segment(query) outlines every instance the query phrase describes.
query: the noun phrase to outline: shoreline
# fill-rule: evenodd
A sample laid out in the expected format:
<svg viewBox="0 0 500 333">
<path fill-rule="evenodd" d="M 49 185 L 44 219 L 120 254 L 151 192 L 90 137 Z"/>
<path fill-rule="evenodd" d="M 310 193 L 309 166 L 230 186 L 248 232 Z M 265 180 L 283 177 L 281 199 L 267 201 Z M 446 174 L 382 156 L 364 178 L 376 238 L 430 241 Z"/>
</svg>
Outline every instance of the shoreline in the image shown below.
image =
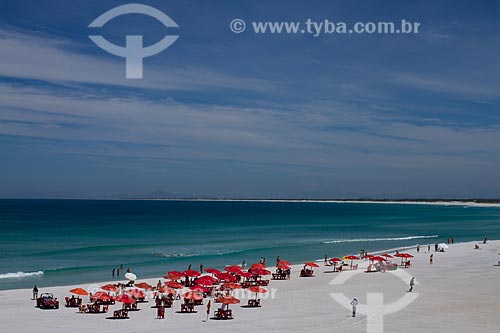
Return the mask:
<svg viewBox="0 0 500 333">
<path fill-rule="evenodd" d="M 403 246 L 380 250 L 376 250 L 368 251 L 369 254 L 375 254 L 390 253 L 398 251 L 400 252 L 404 251 L 411 252 L 411 249 L 415 249 L 419 245 L 422 247 L 426 247 L 429 245 L 432 247 L 436 242 L 434 243 L 417 243 L 407 246 Z M 42 271 L 36 271 L 32 272 L 10 272 L 1 275 L 6 275 L 22 273 L 26 276 L 15 277 L 11 277 L 13 279 L 19 278 L 20 279 L 32 276 L 39 276 L 45 273 Z M 112 283 L 116 283 L 122 280 L 109 280 L 105 281 L 88 281 L 80 283 L 80 285 L 104 284 Z M 44 287 L 42 288 L 52 288 L 73 287 L 78 285 L 74 283 L 69 283 L 67 284 L 61 284 Z M 472 241 L 456 242 L 453 244 L 448 245 L 471 244 L 478 244 L 483 241 Z M 0 293 L 2 292 L 24 290 L 31 290 L 28 288 L 15 288 L 13 289 L 0 289 Z M 159 278 L 157 277 L 148 276 L 144 277 L 141 277 L 140 280 L 149 280 Z M 316 262 L 323 262 L 324 258 L 311 259 Z M 293 263 L 292 264 L 293 267 L 299 267 L 303 264 Z M 496 240 L 488 240 L 488 242 L 499 242 L 500 244 L 500 239 Z M 343 255 L 359 255 L 359 253 L 349 253 Z M 422 238 L 422 240 L 432 239 L 434 238 Z M 7 279 L 10 277 L 6 277 L 3 279 Z M 268 266 L 272 268 L 274 266 Z"/>
<path fill-rule="evenodd" d="M 364 200 L 360 199 L 250 199 L 228 198 L 139 198 L 84 198 L 0 198 L 0 200 L 60 200 L 62 201 L 67 200 L 76 201 L 80 200 L 85 201 L 165 201 L 188 202 L 258 202 L 281 203 L 340 203 L 363 204 L 393 204 L 416 205 L 460 206 L 469 207 L 485 207 L 500 208 L 500 199 L 435 199 L 393 199 L 389 200 L 381 199 L 368 199 Z"/>
<path fill-rule="evenodd" d="M 5 276 L 14 275 L 20 274 L 21 276 L 5 277 L 1 279 L 20 279 L 41 276 L 45 275 L 45 271 L 41 270 L 36 271 L 24 272 L 9 272 L 0 274 L 0 276 L 5 275 Z M 368 253 L 375 254 L 379 254 L 389 252 L 401 251 L 405 251 L 416 247 L 419 243 L 416 243 L 411 245 L 395 247 L 379 250 L 373 250 Z M 43 288 L 54 288 L 70 286 L 74 286 L 76 284 L 72 282 L 65 284 L 61 284 L 49 285 Z M 438 235 L 434 235 L 432 236 L 420 236 L 413 239 L 417 240 L 420 239 L 426 241 L 432 239 L 438 239 Z M 27 288 L 0 289 L 0 291 L 23 290 Z M 102 282 L 86 281 L 79 284 L 98 284 Z M 323 262 L 324 258 L 317 258 L 311 260 L 318 262 Z M 142 278 L 146 280 L 156 278 L 148 275 Z M 111 283 L 115 283 L 119 280 L 110 280 L 103 284 Z M 357 253 L 343 254 L 348 255 L 353 254 L 358 256 L 359 252 Z M 365 243 L 371 243 L 371 240 L 366 240 Z M 300 266 L 300 264 L 292 263 L 292 265 Z M 465 242 L 458 242 L 454 244 L 467 243 Z M 429 245 L 426 242 L 425 246 Z M 425 244 L 420 244 L 422 246 Z"/>
</svg>

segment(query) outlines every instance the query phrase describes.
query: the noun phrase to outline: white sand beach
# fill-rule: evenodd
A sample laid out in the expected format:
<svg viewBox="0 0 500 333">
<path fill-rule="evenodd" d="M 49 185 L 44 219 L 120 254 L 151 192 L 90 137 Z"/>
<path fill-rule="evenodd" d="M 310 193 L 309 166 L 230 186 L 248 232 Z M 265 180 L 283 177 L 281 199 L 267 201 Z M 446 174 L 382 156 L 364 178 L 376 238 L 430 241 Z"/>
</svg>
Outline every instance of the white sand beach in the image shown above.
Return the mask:
<svg viewBox="0 0 500 333">
<path fill-rule="evenodd" d="M 394 312 L 383 316 L 383 332 L 498 332 L 500 325 L 500 292 L 497 284 L 500 280 L 500 266 L 494 266 L 499 260 L 500 241 L 490 241 L 474 251 L 474 242 L 452 244 L 446 252 L 434 252 L 434 263 L 430 265 L 426 246 L 417 254 L 415 250 L 407 251 L 414 255 L 412 267 L 391 272 L 363 273 L 368 262 L 361 260 L 359 270 L 330 273 L 331 269 L 318 262 L 321 267 L 315 269 L 315 277 L 307 278 L 298 277 L 301 265 L 294 266 L 291 280 L 271 281 L 268 288 L 275 297 L 269 298 L 261 297 L 263 306 L 259 308 L 243 308 L 247 298 L 242 298 L 241 304 L 232 305 L 234 320 L 206 320 L 206 305 L 196 307 L 198 313 L 190 314 L 175 313 L 180 309 L 180 301 L 175 301 L 173 308 L 166 309 L 165 320 L 156 319 L 156 309 L 151 308 L 155 300 L 139 304 L 140 311 L 130 313 L 130 320 L 107 320 L 113 310 L 121 307 L 120 302 L 113 306 L 107 314 L 79 314 L 76 308 L 64 308 L 64 297 L 71 294 L 67 291 L 74 286 L 41 288 L 40 292 L 52 292 L 62 302 L 59 310 L 42 310 L 35 307 L 35 302 L 31 299 L 31 290 L 16 290 L 0 291 L 0 318 L 4 332 L 143 332 L 192 332 L 196 331 L 209 332 L 232 331 L 239 332 L 267 331 L 328 332 L 366 332 L 368 320 L 372 323 L 384 313 Z M 367 319 L 363 309 L 368 293 L 383 294 L 383 305 Z M 352 319 L 349 303 L 353 297 L 359 299 L 358 315 Z M 417 283 L 412 294 L 407 292 L 411 275 L 416 278 Z M 347 304 L 340 305 L 330 293 L 337 294 L 337 298 L 345 298 Z M 218 306 L 212 302 L 211 317 Z M 157 279 L 147 279 L 151 284 L 156 285 Z M 412 300 L 407 306 L 401 307 L 405 300 Z M 106 282 L 92 284 L 103 286 Z M 89 284 L 77 287 L 89 288 Z"/>
</svg>

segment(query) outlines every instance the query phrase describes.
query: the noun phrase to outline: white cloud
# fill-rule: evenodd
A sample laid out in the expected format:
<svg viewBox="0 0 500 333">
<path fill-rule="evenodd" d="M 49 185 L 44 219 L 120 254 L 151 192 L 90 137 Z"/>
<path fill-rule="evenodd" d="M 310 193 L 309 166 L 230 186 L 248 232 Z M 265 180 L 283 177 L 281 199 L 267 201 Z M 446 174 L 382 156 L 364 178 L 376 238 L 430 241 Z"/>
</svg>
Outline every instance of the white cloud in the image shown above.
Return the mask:
<svg viewBox="0 0 500 333">
<path fill-rule="evenodd" d="M 158 67 L 146 63 L 144 69 L 144 80 L 125 80 L 125 59 L 106 54 L 98 57 L 90 54 L 90 52 L 104 52 L 88 41 L 92 49 L 85 49 L 80 45 L 70 40 L 46 35 L 37 35 L 2 29 L 0 27 L 0 46 L 2 50 L 0 54 L 0 76 L 48 81 L 49 82 L 99 84 L 163 90 L 195 90 L 210 88 L 239 89 L 250 91 L 268 91 L 278 88 L 275 84 L 267 81 L 249 77 L 234 76 L 201 68 L 190 67 L 176 68 L 172 66 Z"/>
</svg>

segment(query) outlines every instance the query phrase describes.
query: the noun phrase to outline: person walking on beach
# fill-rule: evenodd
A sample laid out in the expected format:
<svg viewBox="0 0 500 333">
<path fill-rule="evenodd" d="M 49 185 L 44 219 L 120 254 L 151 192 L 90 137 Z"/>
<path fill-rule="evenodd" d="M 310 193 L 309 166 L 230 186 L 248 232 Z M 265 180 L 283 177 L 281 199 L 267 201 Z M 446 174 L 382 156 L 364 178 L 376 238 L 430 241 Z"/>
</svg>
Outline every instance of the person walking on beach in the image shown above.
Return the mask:
<svg viewBox="0 0 500 333">
<path fill-rule="evenodd" d="M 115 270 L 113 267 L 112 272 L 112 277 L 115 277 Z"/>
<path fill-rule="evenodd" d="M 325 253 L 324 260 L 324 264 L 327 265 L 328 263 L 328 258 L 326 254 Z"/>
<path fill-rule="evenodd" d="M 431 250 L 430 249 L 430 245 L 428 245 L 428 252 L 429 254 Z"/>
<path fill-rule="evenodd" d="M 488 237 L 484 236 L 483 244 L 486 244 L 487 242 L 487 238 Z"/>
<path fill-rule="evenodd" d="M 430 254 L 429 263 L 432 264 L 433 264 L 433 254 Z"/>
<path fill-rule="evenodd" d="M 416 251 L 417 251 L 418 254 L 420 250 L 420 245 L 417 245 Z"/>
<path fill-rule="evenodd" d="M 200 274 L 203 274 L 203 264 L 200 264 Z"/>
<path fill-rule="evenodd" d="M 36 285 L 33 288 L 32 292 L 33 296 L 33 298 L 35 301 L 38 297 L 38 289 Z"/>
<path fill-rule="evenodd" d="M 121 275 L 120 274 L 120 269 L 117 269 L 117 276 Z"/>
<path fill-rule="evenodd" d="M 243 269 L 246 267 L 246 263 L 245 260 L 243 260 L 241 266 Z"/>
<path fill-rule="evenodd" d="M 187 270 L 191 270 L 192 266 L 193 265 L 189 264 Z"/>
<path fill-rule="evenodd" d="M 278 267 L 280 260 L 280 256 L 277 256 L 276 259 L 276 264 Z"/>
<path fill-rule="evenodd" d="M 352 306 L 352 317 L 355 317 L 356 315 L 356 308 L 359 303 L 357 299 L 355 298 L 351 301 L 350 305 Z"/>
<path fill-rule="evenodd" d="M 415 279 L 416 278 L 412 277 L 409 284 L 410 284 L 410 287 L 409 292 L 412 292 L 413 289 L 415 284 Z"/>
</svg>

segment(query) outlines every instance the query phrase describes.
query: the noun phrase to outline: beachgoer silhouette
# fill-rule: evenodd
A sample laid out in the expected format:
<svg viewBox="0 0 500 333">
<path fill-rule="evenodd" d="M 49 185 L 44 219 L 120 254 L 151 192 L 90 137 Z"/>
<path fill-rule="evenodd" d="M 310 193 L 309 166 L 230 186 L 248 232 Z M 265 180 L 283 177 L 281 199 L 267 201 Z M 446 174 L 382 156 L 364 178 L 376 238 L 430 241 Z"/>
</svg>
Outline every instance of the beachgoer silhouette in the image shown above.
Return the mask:
<svg viewBox="0 0 500 333">
<path fill-rule="evenodd" d="M 355 298 L 351 301 L 350 305 L 352 306 L 352 317 L 355 317 L 356 315 L 356 308 L 359 303 L 357 299 Z"/>
<path fill-rule="evenodd" d="M 38 289 L 36 285 L 33 287 L 33 299 L 37 299 L 38 297 Z"/>
<path fill-rule="evenodd" d="M 410 287 L 409 292 L 412 292 L 413 289 L 415 284 L 415 279 L 413 276 L 410 281 Z"/>
</svg>

